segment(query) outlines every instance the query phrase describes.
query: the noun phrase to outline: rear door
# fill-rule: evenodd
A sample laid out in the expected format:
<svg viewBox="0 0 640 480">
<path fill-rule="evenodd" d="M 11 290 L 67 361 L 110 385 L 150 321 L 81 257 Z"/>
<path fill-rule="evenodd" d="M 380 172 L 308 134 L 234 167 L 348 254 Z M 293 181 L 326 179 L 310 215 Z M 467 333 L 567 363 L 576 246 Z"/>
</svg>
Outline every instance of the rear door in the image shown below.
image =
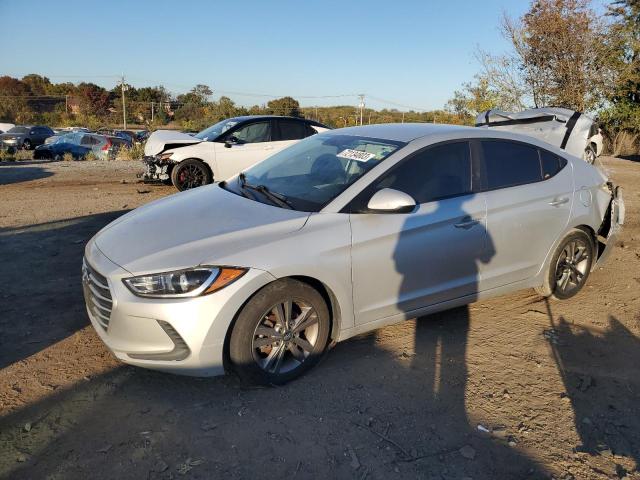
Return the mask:
<svg viewBox="0 0 640 480">
<path fill-rule="evenodd" d="M 214 142 L 215 157 L 220 177 L 215 180 L 224 180 L 234 175 L 256 163 L 263 160 L 273 153 L 272 141 L 272 123 L 269 118 L 257 121 L 241 124 L 228 132 L 223 140 L 234 139 L 235 143 L 229 144 Z"/>
<path fill-rule="evenodd" d="M 487 210 L 487 231 L 495 253 L 489 262 L 481 265 L 481 289 L 485 290 L 505 285 L 529 278 L 537 274 L 554 242 L 565 228 L 571 212 L 574 187 L 571 166 L 564 158 L 525 143 L 502 140 L 481 140 L 480 144 L 482 185 L 486 192 Z"/>
</svg>

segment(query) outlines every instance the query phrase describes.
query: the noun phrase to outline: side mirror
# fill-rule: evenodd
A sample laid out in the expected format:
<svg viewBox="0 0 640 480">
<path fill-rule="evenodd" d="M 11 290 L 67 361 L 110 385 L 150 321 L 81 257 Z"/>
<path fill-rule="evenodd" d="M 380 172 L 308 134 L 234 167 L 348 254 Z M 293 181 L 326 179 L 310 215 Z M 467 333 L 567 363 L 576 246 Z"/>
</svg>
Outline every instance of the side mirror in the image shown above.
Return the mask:
<svg viewBox="0 0 640 480">
<path fill-rule="evenodd" d="M 232 136 L 225 140 L 225 146 L 226 148 L 230 148 L 234 145 L 237 145 L 239 142 L 237 138 L 233 136 Z"/>
<path fill-rule="evenodd" d="M 375 193 L 368 202 L 367 209 L 372 212 L 385 213 L 410 213 L 416 208 L 416 201 L 409 195 L 403 192 L 394 189 L 384 188 Z"/>
</svg>

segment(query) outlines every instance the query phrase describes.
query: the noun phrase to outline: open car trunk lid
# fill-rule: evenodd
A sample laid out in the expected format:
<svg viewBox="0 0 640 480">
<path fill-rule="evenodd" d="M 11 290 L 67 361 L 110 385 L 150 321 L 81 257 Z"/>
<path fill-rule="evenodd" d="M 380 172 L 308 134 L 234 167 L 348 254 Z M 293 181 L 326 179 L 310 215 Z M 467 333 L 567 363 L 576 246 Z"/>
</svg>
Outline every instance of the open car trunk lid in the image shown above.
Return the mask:
<svg viewBox="0 0 640 480">
<path fill-rule="evenodd" d="M 506 112 L 499 110 L 490 110 L 479 114 L 476 118 L 476 127 L 493 128 L 528 135 L 560 148 L 577 157 L 582 159 L 588 144 L 590 134 L 595 123 L 593 119 L 586 115 L 569 109 L 557 107 L 546 107 L 525 110 L 521 112 Z"/>
<path fill-rule="evenodd" d="M 166 130 L 159 130 L 152 133 L 146 141 L 144 152 L 146 156 L 154 156 L 166 150 L 177 147 L 194 144 L 202 142 L 203 141 L 191 135 L 181 132 Z"/>
</svg>

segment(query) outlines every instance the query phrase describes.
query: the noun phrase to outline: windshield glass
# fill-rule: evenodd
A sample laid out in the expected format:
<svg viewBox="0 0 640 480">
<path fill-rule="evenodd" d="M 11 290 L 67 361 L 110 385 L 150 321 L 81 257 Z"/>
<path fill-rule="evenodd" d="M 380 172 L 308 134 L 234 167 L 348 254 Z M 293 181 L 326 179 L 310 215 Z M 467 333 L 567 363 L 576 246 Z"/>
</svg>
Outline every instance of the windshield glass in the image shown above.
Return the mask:
<svg viewBox="0 0 640 480">
<path fill-rule="evenodd" d="M 233 118 L 219 122 L 196 134 L 194 137 L 205 141 L 213 141 L 222 134 L 238 123 L 238 120 Z"/>
<path fill-rule="evenodd" d="M 15 133 L 19 134 L 26 133 L 29 131 L 29 128 L 25 127 L 13 127 L 6 133 Z"/>
<path fill-rule="evenodd" d="M 363 175 L 405 144 L 399 142 L 347 135 L 329 134 L 321 134 L 309 137 L 270 157 L 245 171 L 245 180 L 247 184 L 267 187 L 269 191 L 283 196 L 294 209 L 304 211 L 318 211 L 341 193 Z M 241 182 L 234 180 L 224 183 L 224 188 L 242 194 Z"/>
</svg>

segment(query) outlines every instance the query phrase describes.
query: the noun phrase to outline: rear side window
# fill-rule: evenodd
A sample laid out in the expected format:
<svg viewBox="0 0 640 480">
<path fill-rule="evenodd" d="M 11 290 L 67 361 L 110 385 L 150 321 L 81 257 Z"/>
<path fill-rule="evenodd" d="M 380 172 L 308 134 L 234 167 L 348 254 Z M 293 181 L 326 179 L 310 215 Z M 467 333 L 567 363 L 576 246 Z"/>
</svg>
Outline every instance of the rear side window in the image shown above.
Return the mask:
<svg viewBox="0 0 640 480">
<path fill-rule="evenodd" d="M 481 142 L 484 160 L 484 170 L 486 182 L 486 189 L 491 190 L 542 181 L 542 175 L 540 159 L 537 148 L 519 143 L 493 140 Z"/>
<path fill-rule="evenodd" d="M 540 157 L 543 177 L 545 180 L 554 176 L 566 165 L 567 161 L 563 158 L 546 151 L 540 149 Z"/>
<path fill-rule="evenodd" d="M 280 140 L 297 140 L 302 139 L 309 136 L 309 131 L 306 123 L 298 121 L 292 120 L 279 120 Z"/>
<path fill-rule="evenodd" d="M 416 154 L 400 164 L 384 176 L 377 184 L 375 189 L 390 188 L 402 191 L 410 195 L 420 204 L 442 199 L 471 193 L 472 189 L 471 180 L 471 168 L 470 147 L 468 142 L 455 142 L 428 148 Z"/>
</svg>

